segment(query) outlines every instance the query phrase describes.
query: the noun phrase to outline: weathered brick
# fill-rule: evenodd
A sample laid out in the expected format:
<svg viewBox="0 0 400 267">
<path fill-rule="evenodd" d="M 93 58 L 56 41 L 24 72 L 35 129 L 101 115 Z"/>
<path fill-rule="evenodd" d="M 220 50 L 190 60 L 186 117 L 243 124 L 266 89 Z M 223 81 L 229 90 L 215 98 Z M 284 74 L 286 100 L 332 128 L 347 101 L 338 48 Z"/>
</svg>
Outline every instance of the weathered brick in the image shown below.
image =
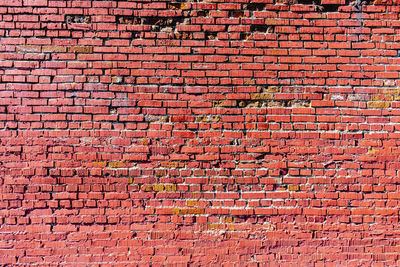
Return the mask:
<svg viewBox="0 0 400 267">
<path fill-rule="evenodd" d="M 93 53 L 93 47 L 87 46 L 75 46 L 73 47 L 68 47 L 68 52 L 77 53 Z"/>
</svg>

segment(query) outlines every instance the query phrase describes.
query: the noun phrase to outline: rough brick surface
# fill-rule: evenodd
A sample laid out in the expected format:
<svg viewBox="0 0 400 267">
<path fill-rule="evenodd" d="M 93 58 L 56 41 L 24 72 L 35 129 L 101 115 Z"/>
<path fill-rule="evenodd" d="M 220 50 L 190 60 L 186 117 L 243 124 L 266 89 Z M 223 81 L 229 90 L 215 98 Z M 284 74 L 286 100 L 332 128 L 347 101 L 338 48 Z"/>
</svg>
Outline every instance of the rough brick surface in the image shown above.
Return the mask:
<svg viewBox="0 0 400 267">
<path fill-rule="evenodd" d="M 399 74 L 400 66 L 400 2 L 395 0 L 356 1 L 340 0 L 280 0 L 131 1 L 1 0 L 0 6 L 0 264 L 7 265 L 105 265 L 234 265 L 361 266 L 399 265 L 400 239 L 399 222 L 400 180 L 399 176 L 400 104 Z"/>
</svg>

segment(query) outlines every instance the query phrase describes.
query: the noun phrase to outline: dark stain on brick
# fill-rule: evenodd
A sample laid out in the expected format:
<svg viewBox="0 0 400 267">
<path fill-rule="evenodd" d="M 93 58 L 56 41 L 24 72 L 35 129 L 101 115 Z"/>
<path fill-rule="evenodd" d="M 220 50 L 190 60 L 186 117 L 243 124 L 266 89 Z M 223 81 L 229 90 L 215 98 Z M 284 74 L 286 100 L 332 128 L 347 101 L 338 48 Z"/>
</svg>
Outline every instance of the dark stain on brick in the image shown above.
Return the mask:
<svg viewBox="0 0 400 267">
<path fill-rule="evenodd" d="M 298 0 L 297 2 L 298 4 L 309 5 L 315 4 L 315 1 L 313 0 Z"/>
<path fill-rule="evenodd" d="M 130 16 L 116 16 L 116 22 L 120 24 L 127 24 L 134 25 L 138 25 L 142 23 L 142 19 L 138 17 Z"/>
<path fill-rule="evenodd" d="M 236 11 L 230 11 L 229 14 L 230 17 L 238 18 L 240 17 L 244 17 L 244 11 L 240 11 L 234 10 Z"/>
<path fill-rule="evenodd" d="M 326 5 L 321 5 L 322 9 L 321 11 L 326 12 L 337 12 L 340 6 L 341 5 L 332 4 L 328 4 Z"/>
<path fill-rule="evenodd" d="M 175 10 L 179 10 L 186 9 L 186 5 L 188 4 L 182 3 L 168 3 L 168 9 Z"/>
<path fill-rule="evenodd" d="M 192 39 L 192 35 L 194 34 L 187 32 L 176 32 L 175 34 L 174 32 L 175 39 L 183 40 Z"/>
<path fill-rule="evenodd" d="M 136 39 L 140 37 L 141 33 L 137 31 L 131 31 L 131 37 L 132 39 Z"/>
<path fill-rule="evenodd" d="M 210 11 L 204 10 L 201 10 L 197 11 L 197 17 L 204 17 L 208 16 L 209 12 Z"/>
<path fill-rule="evenodd" d="M 184 21 L 184 16 L 168 17 L 149 16 L 145 17 L 123 16 L 116 16 L 116 23 L 120 24 L 137 25 L 150 25 L 151 27 L 151 31 L 156 32 L 169 28 L 169 32 L 174 31 L 175 27 L 179 24 L 183 23 Z M 132 34 L 132 38 L 138 38 L 140 34 L 135 32 L 135 34 Z"/>
<path fill-rule="evenodd" d="M 75 23 L 91 23 L 91 16 L 79 15 L 68 15 L 65 17 L 66 23 L 70 24 Z"/>
<path fill-rule="evenodd" d="M 250 26 L 250 32 L 256 32 L 273 33 L 275 31 L 275 27 L 267 25 L 259 25 L 255 24 Z"/>
<path fill-rule="evenodd" d="M 217 32 L 205 32 L 205 38 L 208 40 L 213 40 L 217 39 Z"/>
<path fill-rule="evenodd" d="M 249 40 L 251 38 L 252 34 L 250 33 L 240 33 L 240 39 L 243 40 Z"/>
<path fill-rule="evenodd" d="M 261 3 L 249 3 L 251 4 L 246 4 L 244 7 L 244 9 L 246 9 L 250 11 L 260 11 L 264 10 L 264 9 L 266 5 L 267 4 Z"/>
</svg>

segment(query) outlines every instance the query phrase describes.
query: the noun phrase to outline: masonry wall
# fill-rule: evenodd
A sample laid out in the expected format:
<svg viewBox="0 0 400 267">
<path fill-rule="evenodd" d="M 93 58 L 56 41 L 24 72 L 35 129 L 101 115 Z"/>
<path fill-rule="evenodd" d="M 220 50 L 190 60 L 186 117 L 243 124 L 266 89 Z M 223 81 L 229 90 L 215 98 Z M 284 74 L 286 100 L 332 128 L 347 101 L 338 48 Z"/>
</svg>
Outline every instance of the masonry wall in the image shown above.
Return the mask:
<svg viewBox="0 0 400 267">
<path fill-rule="evenodd" d="M 103 1 L 1 0 L 0 8 L 0 263 L 6 265 L 152 265 L 231 265 L 363 266 L 399 265 L 400 242 L 399 219 L 400 180 L 399 176 L 400 106 L 399 72 L 400 68 L 400 2 L 389 0 L 347 2 L 343 0 L 281 0 L 181 1 Z"/>
</svg>

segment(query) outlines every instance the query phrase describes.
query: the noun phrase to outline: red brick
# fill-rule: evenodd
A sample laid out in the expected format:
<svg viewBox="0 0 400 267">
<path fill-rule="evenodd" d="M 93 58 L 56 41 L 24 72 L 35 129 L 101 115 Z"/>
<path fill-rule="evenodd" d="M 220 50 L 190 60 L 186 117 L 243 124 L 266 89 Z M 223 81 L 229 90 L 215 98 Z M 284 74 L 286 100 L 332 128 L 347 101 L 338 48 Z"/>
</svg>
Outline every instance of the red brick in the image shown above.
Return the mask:
<svg viewBox="0 0 400 267">
<path fill-rule="evenodd" d="M 47 6 L 48 4 L 48 0 L 23 0 L 23 5 L 26 6 Z"/>
</svg>

